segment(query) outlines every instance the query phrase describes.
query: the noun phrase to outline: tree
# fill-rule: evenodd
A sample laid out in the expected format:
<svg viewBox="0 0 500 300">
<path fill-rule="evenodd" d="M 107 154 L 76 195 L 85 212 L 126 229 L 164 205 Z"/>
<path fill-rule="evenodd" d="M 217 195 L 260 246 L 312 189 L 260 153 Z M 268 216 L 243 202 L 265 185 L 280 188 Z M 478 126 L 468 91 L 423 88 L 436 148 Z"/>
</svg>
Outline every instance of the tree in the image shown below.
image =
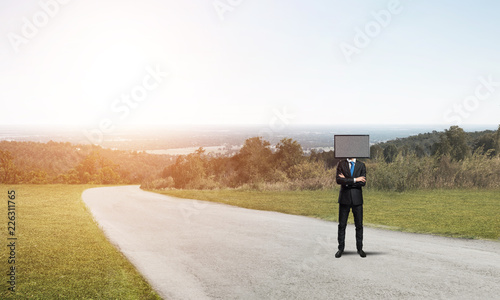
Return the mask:
<svg viewBox="0 0 500 300">
<path fill-rule="evenodd" d="M 19 173 L 16 167 L 13 162 L 13 158 L 10 152 L 6 151 L 0 150 L 0 183 L 4 183 L 11 184 L 18 183 L 19 179 Z"/>
<path fill-rule="evenodd" d="M 29 172 L 25 177 L 24 182 L 32 184 L 45 184 L 49 182 L 48 177 L 46 172 L 41 170 L 36 170 Z"/>
<path fill-rule="evenodd" d="M 238 153 L 234 158 L 237 163 L 237 169 L 239 181 L 244 183 L 261 181 L 267 179 L 272 169 L 272 153 L 270 149 L 270 143 L 264 140 L 260 137 L 254 137 L 246 140 L 245 143 Z"/>
<path fill-rule="evenodd" d="M 114 164 L 111 160 L 102 157 L 99 151 L 94 151 L 86 156 L 75 168 L 79 183 L 91 183 L 102 184 L 121 183 L 121 179 L 118 170 L 118 165 Z M 71 169 L 68 173 L 69 177 L 64 178 L 70 181 L 73 181 L 73 178 L 71 174 L 75 174 Z"/>
<path fill-rule="evenodd" d="M 404 145 L 400 147 L 398 152 L 401 153 L 402 156 L 405 157 L 410 155 L 410 150 L 409 146 L 405 144 L 406 145 Z"/>
<path fill-rule="evenodd" d="M 440 141 L 435 143 L 432 147 L 432 155 L 434 155 L 438 157 L 447 156 L 449 155 L 451 150 L 451 146 L 445 134 L 443 132 L 440 136 Z"/>
<path fill-rule="evenodd" d="M 447 130 L 445 130 L 445 136 L 449 143 L 450 147 L 450 151 L 449 151 L 451 159 L 457 161 L 463 160 L 465 158 L 471 156 L 471 150 L 467 144 L 467 135 L 461 127 L 457 126 L 452 126 Z"/>
<path fill-rule="evenodd" d="M 372 145 L 370 148 L 370 159 L 377 161 L 381 158 L 382 158 L 384 154 L 383 153 L 384 149 L 379 145 Z"/>
<path fill-rule="evenodd" d="M 113 168 L 109 166 L 106 166 L 98 170 L 97 176 L 98 174 L 98 181 L 103 184 L 107 184 L 120 183 L 121 180 L 119 174 L 117 174 Z"/>
<path fill-rule="evenodd" d="M 479 137 L 475 142 L 473 146 L 473 152 L 477 151 L 481 149 L 481 150 L 480 154 L 484 154 L 490 151 L 492 157 L 496 154 L 496 144 L 495 146 L 496 131 L 495 133 L 491 133 L 485 134 Z"/>
<path fill-rule="evenodd" d="M 415 148 L 415 155 L 419 158 L 425 157 L 426 155 L 426 153 L 424 147 L 420 145 L 417 145 Z"/>
<path fill-rule="evenodd" d="M 468 137 L 464 130 L 458 126 L 452 126 L 447 130 L 441 134 L 439 142 L 435 143 L 433 150 L 433 155 L 440 157 L 445 156 L 449 156 L 452 160 L 456 161 L 460 161 L 467 157 L 471 156 L 471 150 L 467 143 Z"/>
<path fill-rule="evenodd" d="M 296 141 L 289 138 L 284 138 L 276 145 L 277 151 L 275 154 L 275 161 L 278 168 L 288 174 L 289 169 L 294 166 L 299 164 L 303 159 L 303 150 L 301 145 Z"/>
<path fill-rule="evenodd" d="M 196 182 L 200 182 L 206 175 L 205 158 L 204 149 L 200 147 L 200 148 L 193 153 L 186 156 L 179 156 L 174 165 L 169 166 L 169 172 L 163 172 L 164 177 L 170 176 L 172 177 L 176 188 L 184 188 L 191 184 Z"/>
<path fill-rule="evenodd" d="M 392 144 L 391 144 L 385 148 L 383 152 L 384 158 L 387 163 L 393 162 L 398 153 L 398 151 L 397 147 Z"/>
</svg>

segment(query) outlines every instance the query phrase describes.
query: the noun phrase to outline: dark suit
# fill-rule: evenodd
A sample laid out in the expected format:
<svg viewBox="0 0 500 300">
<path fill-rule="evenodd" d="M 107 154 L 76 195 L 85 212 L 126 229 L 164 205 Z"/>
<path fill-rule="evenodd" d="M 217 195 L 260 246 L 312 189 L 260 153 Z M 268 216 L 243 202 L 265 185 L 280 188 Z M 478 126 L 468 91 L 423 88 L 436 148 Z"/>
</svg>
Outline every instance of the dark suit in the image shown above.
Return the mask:
<svg viewBox="0 0 500 300">
<path fill-rule="evenodd" d="M 352 208 L 356 230 L 356 242 L 357 250 L 362 250 L 363 244 L 363 202 L 362 187 L 365 186 L 365 182 L 354 182 L 354 178 L 362 176 L 366 177 L 366 167 L 363 162 L 357 160 L 355 164 L 353 175 L 351 177 L 350 164 L 347 160 L 342 160 L 337 164 L 336 181 L 341 186 L 338 199 L 339 207 L 338 241 L 339 245 L 338 248 L 343 251 L 345 247 L 345 229 L 346 229 L 349 212 Z M 343 174 L 345 178 L 340 177 L 339 174 Z"/>
</svg>

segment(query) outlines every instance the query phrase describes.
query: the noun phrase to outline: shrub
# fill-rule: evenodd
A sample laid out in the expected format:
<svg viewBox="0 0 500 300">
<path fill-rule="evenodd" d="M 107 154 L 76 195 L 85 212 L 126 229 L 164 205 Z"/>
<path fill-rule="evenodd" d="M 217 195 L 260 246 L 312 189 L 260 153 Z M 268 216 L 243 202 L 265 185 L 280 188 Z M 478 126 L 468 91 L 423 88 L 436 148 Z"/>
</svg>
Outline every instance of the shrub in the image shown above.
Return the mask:
<svg viewBox="0 0 500 300">
<path fill-rule="evenodd" d="M 289 178 L 294 180 L 301 179 L 305 179 L 320 178 L 324 177 L 329 176 L 328 172 L 325 168 L 323 163 L 317 162 L 303 162 L 290 167 L 288 174 L 289 174 Z"/>
<path fill-rule="evenodd" d="M 172 177 L 168 177 L 166 178 L 160 178 L 147 181 L 141 185 L 141 188 L 145 189 L 156 190 L 165 189 L 174 187 L 174 181 Z"/>
</svg>

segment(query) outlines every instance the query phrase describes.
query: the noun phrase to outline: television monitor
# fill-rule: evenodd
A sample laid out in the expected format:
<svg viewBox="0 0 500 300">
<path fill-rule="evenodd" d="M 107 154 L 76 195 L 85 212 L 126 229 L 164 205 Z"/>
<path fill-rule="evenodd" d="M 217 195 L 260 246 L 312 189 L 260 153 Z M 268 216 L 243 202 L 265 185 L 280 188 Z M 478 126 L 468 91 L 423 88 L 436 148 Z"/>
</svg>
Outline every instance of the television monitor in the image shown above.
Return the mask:
<svg viewBox="0 0 500 300">
<path fill-rule="evenodd" d="M 335 158 L 370 158 L 370 150 L 369 135 L 334 135 L 334 150 Z"/>
</svg>

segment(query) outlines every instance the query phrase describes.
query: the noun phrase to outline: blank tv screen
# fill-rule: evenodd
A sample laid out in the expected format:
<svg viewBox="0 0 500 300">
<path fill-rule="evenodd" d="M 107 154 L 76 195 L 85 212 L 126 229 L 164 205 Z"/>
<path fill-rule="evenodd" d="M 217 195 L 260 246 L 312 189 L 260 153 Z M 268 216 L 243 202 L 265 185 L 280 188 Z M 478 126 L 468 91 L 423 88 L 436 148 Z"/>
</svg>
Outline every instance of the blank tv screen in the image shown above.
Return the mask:
<svg viewBox="0 0 500 300">
<path fill-rule="evenodd" d="M 335 158 L 370 158 L 370 152 L 369 135 L 334 135 L 334 148 Z"/>
</svg>

